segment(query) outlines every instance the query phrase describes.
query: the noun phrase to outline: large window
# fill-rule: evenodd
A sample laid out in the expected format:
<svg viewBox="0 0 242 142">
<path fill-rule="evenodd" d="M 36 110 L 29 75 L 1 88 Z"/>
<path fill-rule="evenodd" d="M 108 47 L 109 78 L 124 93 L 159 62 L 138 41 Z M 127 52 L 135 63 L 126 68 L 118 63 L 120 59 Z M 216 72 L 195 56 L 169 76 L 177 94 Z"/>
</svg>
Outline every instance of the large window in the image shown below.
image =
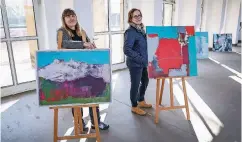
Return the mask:
<svg viewBox="0 0 242 142">
<path fill-rule="evenodd" d="M 163 7 L 163 25 L 166 26 L 172 26 L 173 17 L 173 13 L 174 9 L 175 0 L 164 0 Z"/>
<path fill-rule="evenodd" d="M 16 85 L 36 80 L 35 79 L 35 52 L 38 48 L 38 41 L 35 23 L 34 9 L 32 0 L 1 0 L 1 18 L 0 22 L 1 30 L 1 49 L 0 47 L 1 55 L 1 59 L 0 63 L 1 67 L 1 87 L 5 87 L 11 85 L 18 86 Z"/>
<path fill-rule="evenodd" d="M 124 63 L 125 61 L 123 51 L 123 43 L 124 23 L 124 0 L 93 0 L 93 11 L 94 31 L 95 35 L 94 38 L 97 48 L 111 48 L 112 54 L 112 64 L 117 64 Z"/>
</svg>

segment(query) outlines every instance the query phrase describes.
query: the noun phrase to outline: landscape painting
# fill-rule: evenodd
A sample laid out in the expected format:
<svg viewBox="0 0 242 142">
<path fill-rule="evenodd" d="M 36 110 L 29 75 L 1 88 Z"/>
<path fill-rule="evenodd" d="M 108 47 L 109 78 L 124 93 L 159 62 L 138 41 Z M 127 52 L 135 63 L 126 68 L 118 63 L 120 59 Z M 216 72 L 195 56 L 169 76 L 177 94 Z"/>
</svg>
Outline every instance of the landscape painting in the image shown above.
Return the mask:
<svg viewBox="0 0 242 142">
<path fill-rule="evenodd" d="M 197 67 L 196 48 L 195 35 L 194 26 L 148 26 L 146 27 L 148 46 L 148 59 L 149 63 L 148 66 L 148 70 L 149 78 L 175 77 L 197 76 Z"/>
<path fill-rule="evenodd" d="M 208 58 L 208 52 L 209 54 L 208 47 L 208 32 L 195 32 L 196 42 L 197 60 L 198 59 L 204 59 Z"/>
<path fill-rule="evenodd" d="M 213 51 L 226 52 L 232 52 L 232 34 L 214 34 L 213 37 Z"/>
<path fill-rule="evenodd" d="M 39 98 L 39 106 L 51 105 L 86 104 L 90 103 L 92 104 L 105 103 L 110 102 L 111 98 L 111 72 L 110 57 L 110 53 L 109 49 L 101 50 L 67 50 L 45 51 L 36 51 L 37 63 L 37 90 Z"/>
</svg>

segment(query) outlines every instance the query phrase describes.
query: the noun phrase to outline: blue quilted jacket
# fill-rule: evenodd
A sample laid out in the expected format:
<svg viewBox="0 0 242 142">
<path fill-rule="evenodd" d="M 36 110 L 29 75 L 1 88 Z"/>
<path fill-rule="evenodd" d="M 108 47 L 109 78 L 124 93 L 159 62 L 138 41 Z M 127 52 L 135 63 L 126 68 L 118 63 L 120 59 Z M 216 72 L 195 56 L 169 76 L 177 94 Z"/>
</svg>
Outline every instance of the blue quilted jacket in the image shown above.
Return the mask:
<svg viewBox="0 0 242 142">
<path fill-rule="evenodd" d="M 124 46 L 123 50 L 125 55 L 126 55 L 126 63 L 128 67 L 147 67 L 148 65 L 148 61 L 147 44 L 147 37 L 144 35 L 139 31 L 135 28 L 131 26 L 125 31 L 124 36 Z"/>
</svg>

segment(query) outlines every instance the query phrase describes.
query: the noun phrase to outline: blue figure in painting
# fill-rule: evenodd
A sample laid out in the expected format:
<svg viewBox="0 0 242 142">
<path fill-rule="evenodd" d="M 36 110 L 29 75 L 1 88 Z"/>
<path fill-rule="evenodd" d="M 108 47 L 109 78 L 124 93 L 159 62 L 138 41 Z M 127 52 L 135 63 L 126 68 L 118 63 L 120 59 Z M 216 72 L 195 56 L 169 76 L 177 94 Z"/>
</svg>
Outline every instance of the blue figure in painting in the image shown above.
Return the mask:
<svg viewBox="0 0 242 142">
<path fill-rule="evenodd" d="M 152 63 L 154 67 L 156 72 L 162 72 L 163 71 L 158 65 L 158 60 L 156 54 L 155 56 L 154 54 Z"/>
</svg>

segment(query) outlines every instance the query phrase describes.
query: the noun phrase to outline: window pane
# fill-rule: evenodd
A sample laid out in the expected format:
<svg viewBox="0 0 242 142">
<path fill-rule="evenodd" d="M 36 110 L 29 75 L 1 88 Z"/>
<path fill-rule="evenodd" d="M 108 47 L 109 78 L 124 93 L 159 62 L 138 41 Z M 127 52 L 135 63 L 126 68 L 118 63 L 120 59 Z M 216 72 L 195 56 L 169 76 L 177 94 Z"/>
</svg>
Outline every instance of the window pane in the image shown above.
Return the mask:
<svg viewBox="0 0 242 142">
<path fill-rule="evenodd" d="M 1 46 L 0 50 L 1 54 L 1 59 L 0 63 L 1 67 L 0 68 L 1 68 L 1 72 L 0 76 L 1 80 L 1 87 L 6 86 L 13 85 L 11 71 L 10 66 L 8 53 L 6 44 L 4 41 L 2 44 L 1 42 Z"/>
<path fill-rule="evenodd" d="M 116 34 L 111 36 L 112 42 L 112 64 L 115 64 L 124 62 L 124 58 L 123 47 L 123 34 Z"/>
<path fill-rule="evenodd" d="M 93 38 L 95 39 L 95 44 L 97 48 L 109 48 L 109 36 L 107 35 L 97 35 Z"/>
<path fill-rule="evenodd" d="M 0 9 L 0 15 L 1 13 L 0 18 L 0 26 L 1 30 L 0 28 L 1 32 L 0 31 L 1 34 L 1 38 L 4 38 L 5 36 L 5 34 L 3 24 L 2 15 L 2 11 Z"/>
<path fill-rule="evenodd" d="M 110 3 L 111 8 L 110 17 L 110 27 L 111 31 L 119 31 L 124 29 L 124 20 L 123 13 L 124 9 L 123 11 L 124 7 L 123 0 L 111 0 Z"/>
<path fill-rule="evenodd" d="M 10 35 L 11 37 L 30 36 L 36 36 L 35 21 L 34 16 L 34 12 L 33 7 L 32 0 L 6 0 L 6 7 L 8 19 L 8 22 L 10 30 Z"/>
<path fill-rule="evenodd" d="M 35 40 L 30 40 L 26 41 L 20 41 L 12 42 L 12 45 L 14 58 L 16 70 L 18 83 L 21 83 L 35 80 L 35 52 L 38 48 L 37 47 L 37 41 Z"/>
<path fill-rule="evenodd" d="M 164 4 L 164 26 L 171 26 L 172 24 L 172 11 L 173 13 L 172 8 L 173 7 L 172 4 Z"/>
<path fill-rule="evenodd" d="M 108 0 L 93 0 L 93 12 L 94 32 L 99 32 L 108 31 Z"/>
</svg>

